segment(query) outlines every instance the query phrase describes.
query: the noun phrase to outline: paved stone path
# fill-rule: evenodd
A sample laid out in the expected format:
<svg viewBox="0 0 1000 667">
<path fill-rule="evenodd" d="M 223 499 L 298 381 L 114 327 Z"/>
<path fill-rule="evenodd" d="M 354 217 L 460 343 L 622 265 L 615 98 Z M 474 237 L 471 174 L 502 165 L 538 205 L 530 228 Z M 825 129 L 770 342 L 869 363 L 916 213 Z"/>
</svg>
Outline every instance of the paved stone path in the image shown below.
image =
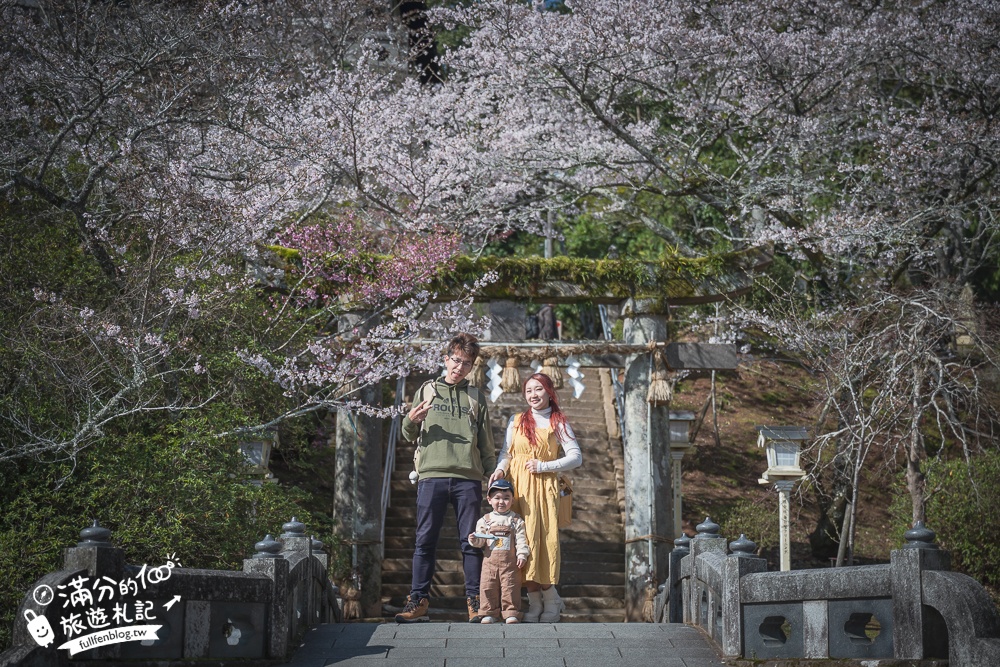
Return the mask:
<svg viewBox="0 0 1000 667">
<path fill-rule="evenodd" d="M 376 624 L 372 623 L 321 625 L 306 634 L 302 644 L 288 665 L 292 667 L 323 667 L 330 665 L 424 667 L 483 667 L 490 664 L 499 667 L 562 667 L 591 666 L 608 667 L 654 663 L 659 667 L 717 667 L 724 664 L 709 640 L 697 628 L 676 624 L 571 623 L 556 624 L 482 625 L 463 623 Z"/>
</svg>

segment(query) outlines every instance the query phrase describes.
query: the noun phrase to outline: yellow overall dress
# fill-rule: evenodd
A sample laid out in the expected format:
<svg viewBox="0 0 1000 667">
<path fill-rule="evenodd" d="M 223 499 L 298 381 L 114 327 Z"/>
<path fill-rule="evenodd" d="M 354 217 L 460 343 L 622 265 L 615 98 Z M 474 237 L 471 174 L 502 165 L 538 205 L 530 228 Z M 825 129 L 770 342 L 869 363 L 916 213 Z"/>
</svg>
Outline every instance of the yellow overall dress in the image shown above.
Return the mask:
<svg viewBox="0 0 1000 667">
<path fill-rule="evenodd" d="M 512 511 L 523 517 L 529 547 L 531 551 L 528 563 L 522 574 L 523 581 L 532 581 L 545 585 L 559 583 L 561 561 L 558 528 L 558 504 L 559 492 L 556 473 L 550 472 L 532 474 L 523 467 L 528 460 L 551 461 L 559 458 L 560 448 L 556 434 L 551 428 L 536 428 L 537 448 L 532 448 L 531 443 L 519 430 L 522 415 L 517 415 L 510 452 L 511 461 L 507 471 L 507 477 L 514 487 L 515 495 Z"/>
</svg>

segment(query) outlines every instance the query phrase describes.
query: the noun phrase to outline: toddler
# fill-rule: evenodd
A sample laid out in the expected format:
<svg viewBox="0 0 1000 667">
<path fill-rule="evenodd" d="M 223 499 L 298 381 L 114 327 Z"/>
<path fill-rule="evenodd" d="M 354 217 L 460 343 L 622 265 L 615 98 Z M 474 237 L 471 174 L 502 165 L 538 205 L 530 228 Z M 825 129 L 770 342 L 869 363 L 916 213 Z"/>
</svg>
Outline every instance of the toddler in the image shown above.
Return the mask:
<svg viewBox="0 0 1000 667">
<path fill-rule="evenodd" d="M 520 622 L 521 582 L 520 569 L 526 565 L 530 550 L 527 543 L 524 520 L 511 510 L 514 497 L 512 484 L 505 479 L 497 479 L 490 486 L 486 495 L 493 511 L 485 515 L 477 522 L 476 531 L 468 536 L 469 545 L 485 549 L 480 584 L 480 614 L 470 622 L 495 623 L 500 616 L 509 624 Z"/>
</svg>

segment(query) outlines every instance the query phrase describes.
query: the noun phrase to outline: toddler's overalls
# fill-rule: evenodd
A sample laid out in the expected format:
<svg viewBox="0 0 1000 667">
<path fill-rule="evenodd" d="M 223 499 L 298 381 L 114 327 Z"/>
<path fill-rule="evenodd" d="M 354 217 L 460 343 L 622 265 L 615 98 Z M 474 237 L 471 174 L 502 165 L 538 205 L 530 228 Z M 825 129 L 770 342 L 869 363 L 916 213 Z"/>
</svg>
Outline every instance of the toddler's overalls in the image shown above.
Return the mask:
<svg viewBox="0 0 1000 667">
<path fill-rule="evenodd" d="M 501 538 L 490 545 L 489 540 L 484 550 L 484 557 L 480 583 L 480 606 L 479 615 L 506 619 L 513 616 L 521 621 L 523 615 L 520 611 L 521 596 L 520 592 L 521 584 L 520 572 L 517 566 L 516 546 L 514 542 L 514 530 L 512 526 L 494 525 L 490 527 L 490 533 Z"/>
</svg>

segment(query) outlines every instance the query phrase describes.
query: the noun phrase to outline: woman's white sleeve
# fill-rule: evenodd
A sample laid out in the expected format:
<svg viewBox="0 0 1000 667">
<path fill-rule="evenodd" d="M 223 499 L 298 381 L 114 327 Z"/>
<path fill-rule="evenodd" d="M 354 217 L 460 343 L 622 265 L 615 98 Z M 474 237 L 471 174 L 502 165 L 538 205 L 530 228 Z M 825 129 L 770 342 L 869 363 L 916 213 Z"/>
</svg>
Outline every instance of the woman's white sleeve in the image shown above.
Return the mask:
<svg viewBox="0 0 1000 667">
<path fill-rule="evenodd" d="M 506 475 L 510 462 L 510 451 L 512 444 L 514 432 L 516 415 L 510 417 L 507 427 L 504 444 L 501 449 L 497 462 L 496 470 L 503 470 Z"/>
<path fill-rule="evenodd" d="M 570 470 L 579 467 L 582 463 L 582 454 L 580 446 L 570 425 L 567 422 L 564 429 L 561 428 L 558 434 L 560 443 L 564 451 L 564 456 L 556 460 L 539 463 L 539 472 L 560 472 Z"/>
</svg>

